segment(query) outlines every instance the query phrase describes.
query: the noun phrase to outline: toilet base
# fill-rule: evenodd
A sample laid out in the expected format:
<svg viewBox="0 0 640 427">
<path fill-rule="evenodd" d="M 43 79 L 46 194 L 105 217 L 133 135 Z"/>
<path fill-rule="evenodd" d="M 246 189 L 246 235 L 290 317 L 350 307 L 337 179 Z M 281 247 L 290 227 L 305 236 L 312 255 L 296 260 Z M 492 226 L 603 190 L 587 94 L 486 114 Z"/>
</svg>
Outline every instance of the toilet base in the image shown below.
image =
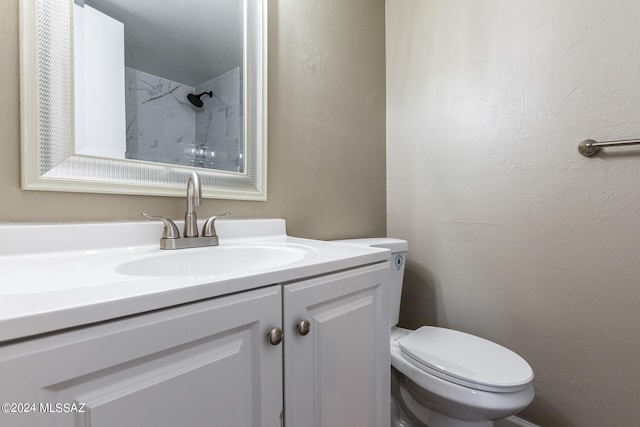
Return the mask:
<svg viewBox="0 0 640 427">
<path fill-rule="evenodd" d="M 400 389 L 398 381 L 400 377 L 393 367 L 392 369 L 391 378 L 391 422 L 390 427 L 430 427 L 427 426 L 412 415 L 410 411 L 405 405 L 403 400 L 400 396 Z"/>
<path fill-rule="evenodd" d="M 494 422 L 489 420 L 481 420 L 473 421 L 463 420 L 442 414 L 426 407 L 424 402 L 417 402 L 407 387 L 411 387 L 404 376 L 394 368 L 392 368 L 391 379 L 392 398 L 391 401 L 391 427 L 495 427 Z"/>
<path fill-rule="evenodd" d="M 400 387 L 399 391 L 403 402 L 407 405 L 409 411 L 421 420 L 425 422 L 428 427 L 494 427 L 493 421 L 486 420 L 484 421 L 467 421 L 458 419 L 436 412 L 417 403 L 413 398 L 405 387 Z"/>
</svg>

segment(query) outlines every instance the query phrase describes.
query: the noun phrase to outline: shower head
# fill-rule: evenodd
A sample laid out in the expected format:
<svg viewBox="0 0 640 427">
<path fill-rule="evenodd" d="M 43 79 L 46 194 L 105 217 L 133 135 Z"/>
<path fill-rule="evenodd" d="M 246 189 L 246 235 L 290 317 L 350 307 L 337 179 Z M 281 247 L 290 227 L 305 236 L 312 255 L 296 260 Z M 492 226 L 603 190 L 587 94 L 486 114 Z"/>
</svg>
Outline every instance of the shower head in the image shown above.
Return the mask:
<svg viewBox="0 0 640 427">
<path fill-rule="evenodd" d="M 187 98 L 191 104 L 198 108 L 202 108 L 204 104 L 201 98 L 202 96 L 207 95 L 210 97 L 213 97 L 213 93 L 214 92 L 210 91 L 208 92 L 204 92 L 198 95 L 194 94 L 189 94 L 188 93 Z"/>
</svg>

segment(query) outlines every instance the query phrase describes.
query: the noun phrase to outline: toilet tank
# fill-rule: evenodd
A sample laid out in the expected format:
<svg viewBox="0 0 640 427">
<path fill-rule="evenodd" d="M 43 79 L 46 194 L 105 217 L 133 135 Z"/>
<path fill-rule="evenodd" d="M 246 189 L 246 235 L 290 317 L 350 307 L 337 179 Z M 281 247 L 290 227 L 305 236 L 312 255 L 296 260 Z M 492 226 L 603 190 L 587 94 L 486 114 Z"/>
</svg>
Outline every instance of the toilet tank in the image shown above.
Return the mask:
<svg viewBox="0 0 640 427">
<path fill-rule="evenodd" d="M 355 239 L 337 240 L 333 242 L 344 244 L 358 245 L 389 249 L 391 252 L 391 260 L 388 277 L 388 287 L 390 294 L 390 327 L 398 324 L 404 271 L 405 269 L 406 256 L 409 248 L 406 240 L 390 238 L 365 238 L 361 239 Z"/>
</svg>

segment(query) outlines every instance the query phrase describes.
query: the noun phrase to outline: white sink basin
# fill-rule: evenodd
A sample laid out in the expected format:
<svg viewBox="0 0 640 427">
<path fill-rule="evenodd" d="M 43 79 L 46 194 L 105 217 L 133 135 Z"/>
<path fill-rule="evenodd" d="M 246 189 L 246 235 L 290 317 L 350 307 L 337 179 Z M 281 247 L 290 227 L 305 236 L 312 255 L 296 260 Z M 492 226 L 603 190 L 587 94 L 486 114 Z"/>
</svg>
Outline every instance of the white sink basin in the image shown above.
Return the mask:
<svg viewBox="0 0 640 427">
<path fill-rule="evenodd" d="M 301 261 L 314 251 L 310 248 L 300 245 L 228 245 L 207 248 L 163 251 L 148 257 L 134 260 L 120 265 L 115 269 L 117 273 L 135 276 L 167 277 L 174 276 L 208 276 L 213 277 L 231 274 L 245 274 L 280 267 Z"/>
<path fill-rule="evenodd" d="M 158 240 L 162 232 L 162 224 L 147 221 L 68 224 L 0 224 L 0 343 L 25 337 L 108 320 L 258 288 L 278 283 L 290 282 L 365 265 L 388 261 L 389 254 L 381 249 L 352 246 L 286 236 L 286 221 L 277 219 L 257 220 L 223 220 L 216 224 L 221 246 L 178 250 L 160 250 Z"/>
</svg>

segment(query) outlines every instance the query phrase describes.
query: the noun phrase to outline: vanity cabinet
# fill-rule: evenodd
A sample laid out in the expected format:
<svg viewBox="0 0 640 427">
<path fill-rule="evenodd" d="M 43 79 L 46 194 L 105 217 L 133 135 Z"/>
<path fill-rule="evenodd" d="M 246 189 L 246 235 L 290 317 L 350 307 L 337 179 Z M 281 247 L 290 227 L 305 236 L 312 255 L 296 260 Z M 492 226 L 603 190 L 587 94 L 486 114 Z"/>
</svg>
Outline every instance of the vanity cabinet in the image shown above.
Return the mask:
<svg viewBox="0 0 640 427">
<path fill-rule="evenodd" d="M 285 427 L 388 427 L 390 422 L 390 367 L 388 303 L 387 287 L 382 285 L 382 279 L 388 271 L 388 264 L 384 262 L 383 267 L 377 265 L 312 279 L 284 286 L 283 291 L 285 344 L 284 357 Z"/>
<path fill-rule="evenodd" d="M 280 427 L 282 376 L 282 353 L 280 347 L 269 344 L 265 338 L 265 331 L 281 324 L 281 286 L 255 290 L 114 321 L 0 347 L 0 402 L 16 402 L 16 411 L 24 412 L 26 405 L 36 404 L 26 408 L 29 413 L 0 413 L 0 426 L 112 427 L 241 426 Z M 77 404 L 75 408 L 84 412 L 55 413 L 55 403 Z"/>
<path fill-rule="evenodd" d="M 389 362 L 386 288 L 382 284 L 387 262 L 282 285 L 275 285 L 16 342 L 0 345 L 0 403 L 10 403 L 9 413 L 0 413 L 0 426 L 112 427 L 217 426 L 253 427 L 302 427 L 389 426 Z M 284 330 L 282 342 L 268 332 Z M 308 321 L 309 329 L 297 327 L 302 321 Z"/>
</svg>

